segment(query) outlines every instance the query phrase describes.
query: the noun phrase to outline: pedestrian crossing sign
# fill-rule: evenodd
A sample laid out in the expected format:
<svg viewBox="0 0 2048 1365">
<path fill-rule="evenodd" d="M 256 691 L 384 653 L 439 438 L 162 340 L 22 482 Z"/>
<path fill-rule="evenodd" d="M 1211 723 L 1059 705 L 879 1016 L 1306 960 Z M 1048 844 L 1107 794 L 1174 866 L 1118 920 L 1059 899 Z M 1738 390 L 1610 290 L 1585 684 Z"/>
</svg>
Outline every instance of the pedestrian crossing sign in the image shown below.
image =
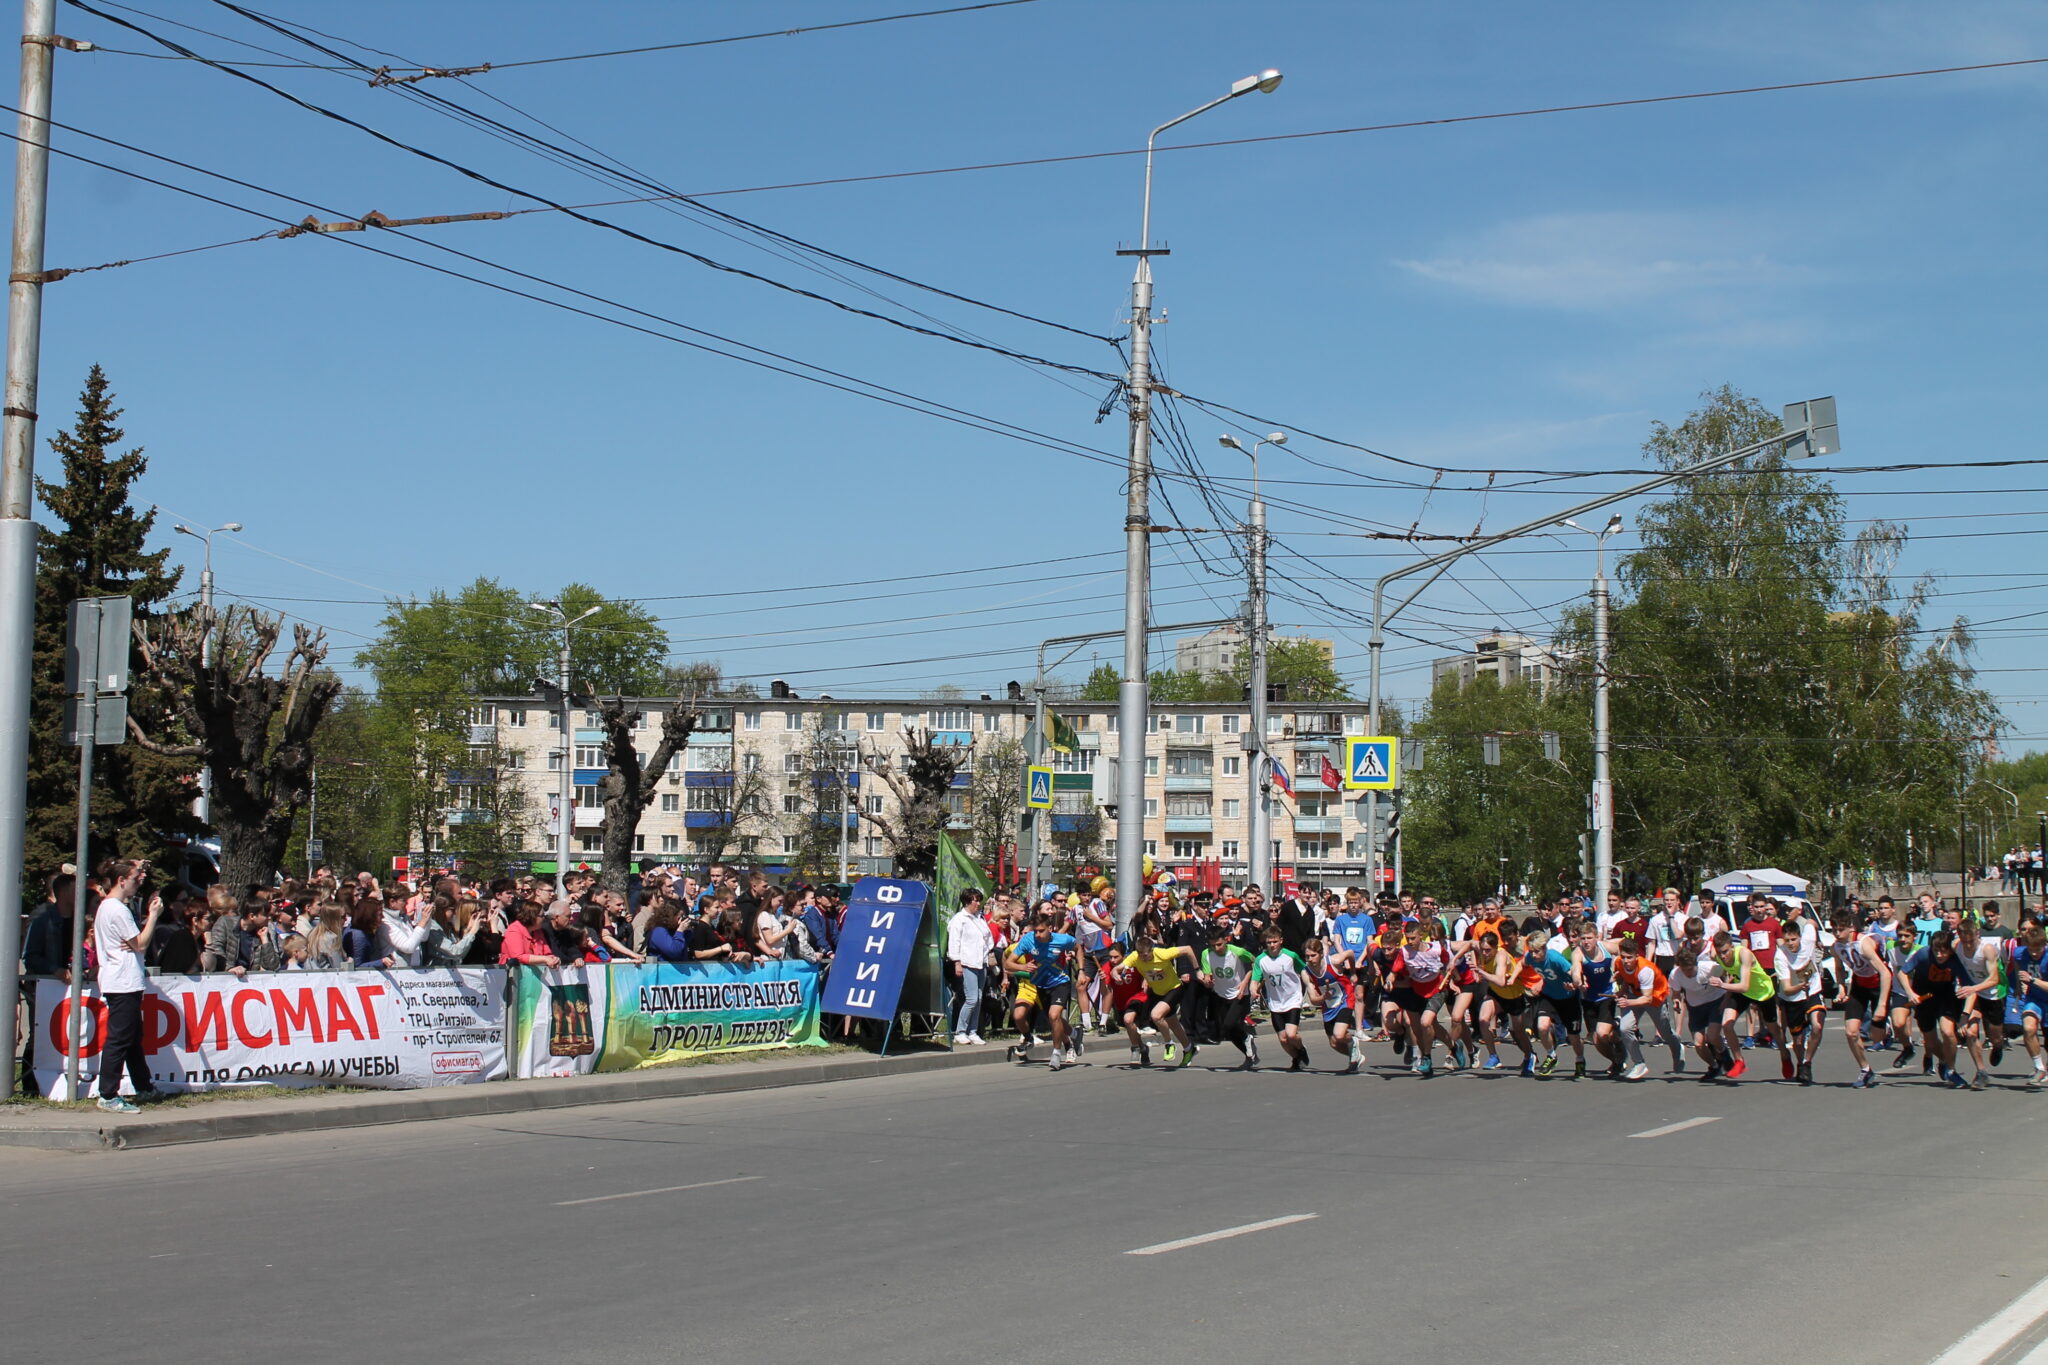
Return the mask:
<svg viewBox="0 0 2048 1365">
<path fill-rule="evenodd" d="M 1049 766 L 1032 765 L 1027 767 L 1026 796 L 1026 807 L 1032 809 L 1050 809 L 1054 803 L 1054 769 Z"/>
<path fill-rule="evenodd" d="M 1373 736 L 1369 737 L 1350 737 L 1345 739 L 1344 786 L 1349 789 L 1378 790 L 1394 790 L 1398 788 L 1397 736 Z"/>
</svg>

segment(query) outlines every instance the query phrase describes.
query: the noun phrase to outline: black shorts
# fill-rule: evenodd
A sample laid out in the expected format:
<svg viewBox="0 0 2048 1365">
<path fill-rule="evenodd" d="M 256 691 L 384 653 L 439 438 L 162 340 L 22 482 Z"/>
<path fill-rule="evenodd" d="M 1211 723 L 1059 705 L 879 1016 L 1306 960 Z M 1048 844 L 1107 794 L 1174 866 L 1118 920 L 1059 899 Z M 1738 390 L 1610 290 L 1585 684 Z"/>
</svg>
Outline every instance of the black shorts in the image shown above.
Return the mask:
<svg viewBox="0 0 2048 1365">
<path fill-rule="evenodd" d="M 1878 985 L 1862 985 L 1852 980 L 1844 1007 L 1845 1020 L 1854 1020 L 1867 1023 L 1874 1019 L 1882 1021 L 1879 1009 L 1879 999 L 1882 988 Z"/>
<path fill-rule="evenodd" d="M 1037 1008 L 1043 1013 L 1049 1014 L 1051 1009 L 1058 1008 L 1070 1010 L 1072 1006 L 1074 989 L 1073 982 L 1069 981 L 1056 986 L 1038 986 Z"/>
<path fill-rule="evenodd" d="M 2006 999 L 1991 999 L 1979 996 L 1977 1008 L 1983 1023 L 2003 1027 L 2006 1014 Z"/>
<path fill-rule="evenodd" d="M 1327 1034 L 1333 1035 L 1339 1026 L 1355 1027 L 1356 1021 L 1351 1008 L 1347 1006 L 1338 1010 L 1335 1014 L 1324 1019 L 1324 1026 Z"/>
<path fill-rule="evenodd" d="M 1961 1018 L 1963 1011 L 1963 1001 L 1958 997 L 1948 996 L 1923 999 L 1914 1009 L 1916 1025 L 1924 1032 L 1932 1032 L 1937 1028 L 1937 1019 L 1946 1018 L 1954 1022 Z"/>
<path fill-rule="evenodd" d="M 1699 1035 L 1704 1035 L 1708 1029 L 1719 1025 L 1721 1021 L 1721 1001 L 1712 1001 L 1701 1004 L 1694 1004 L 1688 999 L 1684 1001 L 1687 1014 L 1687 1024 L 1690 1031 Z"/>
<path fill-rule="evenodd" d="M 1301 1014 L 1301 1009 L 1297 1007 L 1293 1009 L 1269 1011 L 1269 1017 L 1272 1027 L 1277 1031 L 1290 1027 L 1298 1028 Z"/>
<path fill-rule="evenodd" d="M 1538 995 L 1534 1011 L 1537 1020 L 1549 1018 L 1565 1029 L 1568 1034 L 1580 1034 L 1582 1017 L 1581 1002 L 1575 998 L 1556 998 Z"/>
<path fill-rule="evenodd" d="M 1522 1019 L 1528 1008 L 1530 998 L 1525 994 L 1512 997 L 1505 997 L 1490 992 L 1488 997 L 1494 1006 L 1498 1017 L 1514 1019 Z"/>
<path fill-rule="evenodd" d="M 1167 1015 L 1172 1015 L 1175 1011 L 1185 988 L 1184 984 L 1176 986 L 1164 996 L 1154 994 L 1148 985 L 1143 996 L 1133 1000 L 1125 1006 L 1123 1011 L 1125 1015 L 1138 1014 L 1149 1019 L 1160 1004 L 1168 1006 Z"/>
<path fill-rule="evenodd" d="M 1653 959 L 1655 965 L 1667 982 L 1674 976 L 1676 960 L 1674 956 L 1656 955 Z"/>
<path fill-rule="evenodd" d="M 1825 999 L 1817 996 L 1809 999 L 1794 1000 L 1781 997 L 1777 999 L 1777 1014 L 1783 1028 L 1789 1032 L 1803 1031 L 1813 1020 L 1813 1016 L 1824 1016 L 1826 1009 Z"/>
<path fill-rule="evenodd" d="M 1579 1001 L 1583 1024 L 1592 1025 L 1606 1024 L 1612 1026 L 1616 1021 L 1616 1002 L 1612 997 Z"/>
</svg>

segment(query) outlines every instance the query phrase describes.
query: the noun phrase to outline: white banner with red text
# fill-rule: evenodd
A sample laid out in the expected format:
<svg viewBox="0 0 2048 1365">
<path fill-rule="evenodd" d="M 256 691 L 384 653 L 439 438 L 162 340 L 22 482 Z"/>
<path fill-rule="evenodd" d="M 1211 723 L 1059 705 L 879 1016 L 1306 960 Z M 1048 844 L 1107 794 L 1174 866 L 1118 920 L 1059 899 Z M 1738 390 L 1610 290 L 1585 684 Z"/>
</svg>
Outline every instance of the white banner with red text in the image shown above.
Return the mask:
<svg viewBox="0 0 2048 1365">
<path fill-rule="evenodd" d="M 399 1089 L 476 1083 L 506 1077 L 506 972 L 499 968 L 464 967 L 405 971 L 301 971 L 246 975 L 151 976 L 142 1003 L 142 1045 L 156 1089 L 175 1093 L 239 1086 L 338 1086 Z M 36 985 L 34 1073 L 45 1097 L 68 1100 L 64 1075 L 70 1031 L 65 1028 L 66 985 L 40 978 Z M 96 988 L 88 988 L 83 999 L 81 1089 L 93 1094 L 107 1030 L 107 1010 Z M 133 1093 L 125 1076 L 120 1092 Z"/>
</svg>

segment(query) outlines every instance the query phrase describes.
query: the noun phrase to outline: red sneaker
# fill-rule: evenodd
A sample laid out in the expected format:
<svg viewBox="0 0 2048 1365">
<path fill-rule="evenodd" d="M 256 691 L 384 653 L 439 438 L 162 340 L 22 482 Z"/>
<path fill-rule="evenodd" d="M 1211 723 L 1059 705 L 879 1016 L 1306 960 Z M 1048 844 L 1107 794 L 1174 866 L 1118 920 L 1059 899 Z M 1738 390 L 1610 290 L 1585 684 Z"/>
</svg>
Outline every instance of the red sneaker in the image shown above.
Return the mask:
<svg viewBox="0 0 2048 1365">
<path fill-rule="evenodd" d="M 1727 1077 L 1731 1080 L 1739 1079 L 1746 1073 L 1747 1067 L 1746 1061 L 1738 1056 L 1726 1072 Z"/>
<path fill-rule="evenodd" d="M 1796 1066 L 1789 1054 L 1782 1054 L 1781 1059 L 1781 1066 L 1784 1080 L 1793 1080 L 1796 1076 Z"/>
</svg>

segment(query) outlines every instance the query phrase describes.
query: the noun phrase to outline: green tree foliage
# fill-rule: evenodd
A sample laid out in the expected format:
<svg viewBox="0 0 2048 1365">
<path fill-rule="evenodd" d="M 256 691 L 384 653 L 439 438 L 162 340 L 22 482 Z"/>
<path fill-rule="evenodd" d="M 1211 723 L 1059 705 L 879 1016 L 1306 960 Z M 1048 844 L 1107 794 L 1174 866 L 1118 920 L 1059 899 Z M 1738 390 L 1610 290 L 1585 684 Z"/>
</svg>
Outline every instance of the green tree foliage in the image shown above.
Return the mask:
<svg viewBox="0 0 2048 1365">
<path fill-rule="evenodd" d="M 69 602 L 87 596 L 130 596 L 138 624 L 165 613 L 181 575 L 167 564 L 169 550 L 145 548 L 157 514 L 130 506 L 131 488 L 148 470 L 142 448 L 117 451 L 126 438 L 105 373 L 95 364 L 89 372 L 74 425 L 49 442 L 61 463 L 61 480 L 37 480 L 37 493 L 55 525 L 42 527 L 39 535 L 25 860 L 30 894 L 39 898 L 42 878 L 74 854 L 78 751 L 63 742 L 63 652 Z M 162 834 L 196 832 L 199 826 L 190 814 L 199 764 L 191 758 L 164 756 L 126 745 L 98 750 L 93 797 L 93 857 L 158 855 Z M 163 697 L 145 677 L 131 682 L 130 711 L 149 725 L 163 718 Z"/>
<path fill-rule="evenodd" d="M 1973 678 L 1964 621 L 1933 632 L 1922 622 L 1926 583 L 1900 588 L 1891 578 L 1906 528 L 1881 522 L 1849 535 L 1838 495 L 1826 478 L 1789 467 L 1775 444 L 1725 471 L 1689 480 L 1635 518 L 1642 548 L 1620 560 L 1611 649 L 1617 861 L 1652 881 L 1688 882 L 1702 872 L 1769 862 L 1825 876 L 1838 865 L 1902 868 L 1907 829 L 1952 829 L 1957 794 L 1967 785 L 1981 741 L 2001 724 L 1995 705 Z M 1724 386 L 1676 428 L 1656 424 L 1644 450 L 1665 467 L 1676 467 L 1777 434 L 1779 420 L 1752 399 Z M 1590 686 L 1591 613 L 1571 612 L 1560 638 L 1574 691 Z"/>
<path fill-rule="evenodd" d="M 1308 639 L 1273 637 L 1268 648 L 1268 681 L 1277 688 L 1284 686 L 1289 703 L 1347 700 L 1353 695 L 1320 642 Z M 1228 703 L 1245 699 L 1250 679 L 1249 650 L 1240 652 L 1231 670 L 1214 672 L 1162 670 L 1150 674 L 1151 700 L 1167 703 Z M 1082 701 L 1117 702 L 1121 669 L 1105 663 L 1093 670 L 1081 688 Z"/>
<path fill-rule="evenodd" d="M 1465 898 L 1491 893 L 1505 874 L 1511 888 L 1527 884 L 1532 893 L 1551 893 L 1580 884 L 1578 834 L 1585 826 L 1586 793 L 1590 784 L 1589 711 L 1580 694 L 1554 688 L 1547 697 L 1535 683 L 1515 682 L 1503 687 L 1489 674 L 1461 689 L 1455 676 L 1441 680 L 1409 735 L 1423 742 L 1423 764 L 1403 776 L 1404 881 L 1442 895 Z M 1559 732 L 1560 760 L 1547 759 L 1542 734 Z M 1485 738 L 1499 739 L 1501 763 L 1491 766 L 1484 761 Z"/>
</svg>

